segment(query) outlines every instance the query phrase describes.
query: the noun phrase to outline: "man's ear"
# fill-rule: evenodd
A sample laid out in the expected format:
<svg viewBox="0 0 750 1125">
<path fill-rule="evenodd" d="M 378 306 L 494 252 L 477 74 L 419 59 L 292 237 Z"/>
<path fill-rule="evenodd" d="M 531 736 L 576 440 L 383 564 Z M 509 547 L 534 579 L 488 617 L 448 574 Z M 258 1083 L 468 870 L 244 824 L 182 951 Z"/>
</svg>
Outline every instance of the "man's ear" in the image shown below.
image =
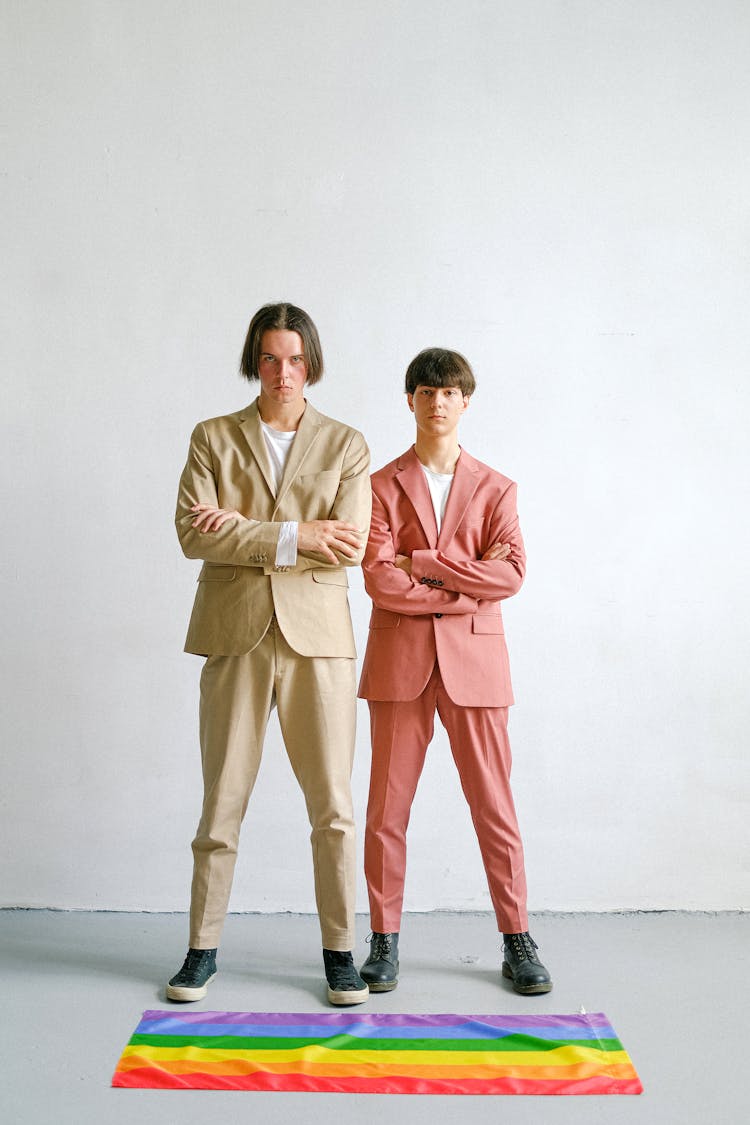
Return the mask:
<svg viewBox="0 0 750 1125">
<path fill-rule="evenodd" d="M 407 400 L 409 408 L 413 414 L 414 411 L 413 398 L 412 393 L 407 393 Z"/>
</svg>

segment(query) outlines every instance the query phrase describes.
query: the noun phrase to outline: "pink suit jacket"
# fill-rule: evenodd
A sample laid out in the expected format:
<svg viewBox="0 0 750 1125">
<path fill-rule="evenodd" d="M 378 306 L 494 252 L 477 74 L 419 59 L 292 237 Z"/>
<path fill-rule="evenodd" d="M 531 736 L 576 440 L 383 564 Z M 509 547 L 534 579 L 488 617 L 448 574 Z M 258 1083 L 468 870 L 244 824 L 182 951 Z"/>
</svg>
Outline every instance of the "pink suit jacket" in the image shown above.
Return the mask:
<svg viewBox="0 0 750 1125">
<path fill-rule="evenodd" d="M 437 660 L 447 694 L 460 706 L 502 707 L 514 703 L 500 601 L 518 592 L 525 574 L 525 553 L 516 508 L 516 484 L 461 450 L 439 536 L 425 475 L 413 448 L 372 476 L 373 506 L 371 529 L 363 563 L 365 586 L 374 606 L 358 695 L 368 700 L 403 701 L 414 699 L 424 690 Z M 496 542 L 509 543 L 512 552 L 507 560 L 482 562 L 482 554 Z M 396 554 L 411 555 L 412 576 L 395 566 Z"/>
</svg>

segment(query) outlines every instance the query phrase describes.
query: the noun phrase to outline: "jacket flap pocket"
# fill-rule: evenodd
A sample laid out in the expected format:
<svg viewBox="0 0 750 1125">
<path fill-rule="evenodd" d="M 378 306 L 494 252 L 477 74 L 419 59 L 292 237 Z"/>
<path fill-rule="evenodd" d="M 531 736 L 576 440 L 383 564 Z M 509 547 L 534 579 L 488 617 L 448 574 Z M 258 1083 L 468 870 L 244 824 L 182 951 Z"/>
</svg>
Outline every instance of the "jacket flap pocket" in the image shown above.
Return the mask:
<svg viewBox="0 0 750 1125">
<path fill-rule="evenodd" d="M 504 634 L 504 629 L 501 614 L 475 614 L 472 619 L 472 629 L 474 633 L 489 634 Z"/>
<path fill-rule="evenodd" d="M 396 628 L 400 623 L 400 615 L 383 609 L 373 608 L 370 621 L 370 629 Z"/>
<path fill-rule="evenodd" d="M 228 581 L 234 579 L 236 574 L 236 567 L 220 564 L 213 564 L 205 563 L 198 577 L 198 581 Z"/>
<path fill-rule="evenodd" d="M 345 569 L 340 567 L 326 569 L 314 569 L 311 571 L 312 577 L 315 582 L 340 586 L 348 587 L 348 577 Z"/>
</svg>

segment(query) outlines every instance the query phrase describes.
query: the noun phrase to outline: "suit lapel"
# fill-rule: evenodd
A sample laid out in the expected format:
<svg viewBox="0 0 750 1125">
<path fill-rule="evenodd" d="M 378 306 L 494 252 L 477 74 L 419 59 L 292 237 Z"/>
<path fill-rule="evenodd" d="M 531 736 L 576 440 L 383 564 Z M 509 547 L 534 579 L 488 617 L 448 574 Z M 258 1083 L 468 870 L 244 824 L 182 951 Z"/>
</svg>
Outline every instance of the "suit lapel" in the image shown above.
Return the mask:
<svg viewBox="0 0 750 1125">
<path fill-rule="evenodd" d="M 309 453 L 319 436 L 322 423 L 322 417 L 312 406 L 308 401 L 297 430 L 296 436 L 291 446 L 276 500 L 277 510 L 302 468 Z"/>
<path fill-rule="evenodd" d="M 476 491 L 479 482 L 477 462 L 462 449 L 457 463 L 437 544 L 439 549 L 446 547 L 453 538 Z"/>
<path fill-rule="evenodd" d="M 254 458 L 260 469 L 271 496 L 275 497 L 274 486 L 264 437 L 262 432 L 261 423 L 256 399 L 243 413 L 239 421 L 239 425 L 247 441 Z"/>
<path fill-rule="evenodd" d="M 322 422 L 321 416 L 308 402 L 292 444 L 277 495 L 276 496 L 256 399 L 244 412 L 240 419 L 239 424 L 262 474 L 274 503 L 274 514 L 294 481 L 319 433 Z"/>
<path fill-rule="evenodd" d="M 437 526 L 433 507 L 426 478 L 413 447 L 400 458 L 396 475 L 396 479 L 412 505 L 421 525 L 430 548 L 434 549 L 438 543 Z"/>
</svg>

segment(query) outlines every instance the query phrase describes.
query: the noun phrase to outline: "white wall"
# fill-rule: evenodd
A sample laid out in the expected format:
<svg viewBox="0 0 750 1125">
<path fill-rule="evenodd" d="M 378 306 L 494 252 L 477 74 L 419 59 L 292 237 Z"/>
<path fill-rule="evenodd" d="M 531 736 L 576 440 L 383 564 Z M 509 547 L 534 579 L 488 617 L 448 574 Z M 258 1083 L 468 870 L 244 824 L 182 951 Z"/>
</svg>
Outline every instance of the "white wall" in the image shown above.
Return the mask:
<svg viewBox="0 0 750 1125">
<path fill-rule="evenodd" d="M 533 909 L 748 907 L 747 622 L 748 234 L 750 8 L 740 0 L 581 0 L 517 3 L 509 0 L 151 3 L 4 0 L 2 88 L 11 156 L 1 183 L 9 289 L 3 303 L 3 757 L 0 816 L 6 856 L 0 904 L 157 910 L 185 909 L 200 791 L 196 723 L 198 659 L 181 654 L 197 565 L 181 558 L 172 525 L 174 494 L 193 422 L 247 401 L 235 368 L 248 319 L 261 302 L 287 297 L 311 311 L 324 339 L 328 376 L 310 395 L 316 406 L 364 429 L 378 467 L 412 442 L 411 420 L 399 389 L 405 364 L 420 347 L 439 343 L 466 352 L 480 382 L 462 433 L 466 447 L 520 482 L 520 510 L 530 558 L 527 584 L 505 611 L 518 704 L 512 716 L 517 791 Z M 274 728 L 245 829 L 232 906 L 241 910 L 313 909 L 304 806 Z M 407 907 L 490 908 L 477 850 L 443 734 L 435 739 L 412 821 Z M 361 825 L 366 797 L 368 736 L 363 706 L 354 786 Z M 368 607 L 359 576 L 351 593 L 360 651 L 366 640 Z"/>
</svg>

